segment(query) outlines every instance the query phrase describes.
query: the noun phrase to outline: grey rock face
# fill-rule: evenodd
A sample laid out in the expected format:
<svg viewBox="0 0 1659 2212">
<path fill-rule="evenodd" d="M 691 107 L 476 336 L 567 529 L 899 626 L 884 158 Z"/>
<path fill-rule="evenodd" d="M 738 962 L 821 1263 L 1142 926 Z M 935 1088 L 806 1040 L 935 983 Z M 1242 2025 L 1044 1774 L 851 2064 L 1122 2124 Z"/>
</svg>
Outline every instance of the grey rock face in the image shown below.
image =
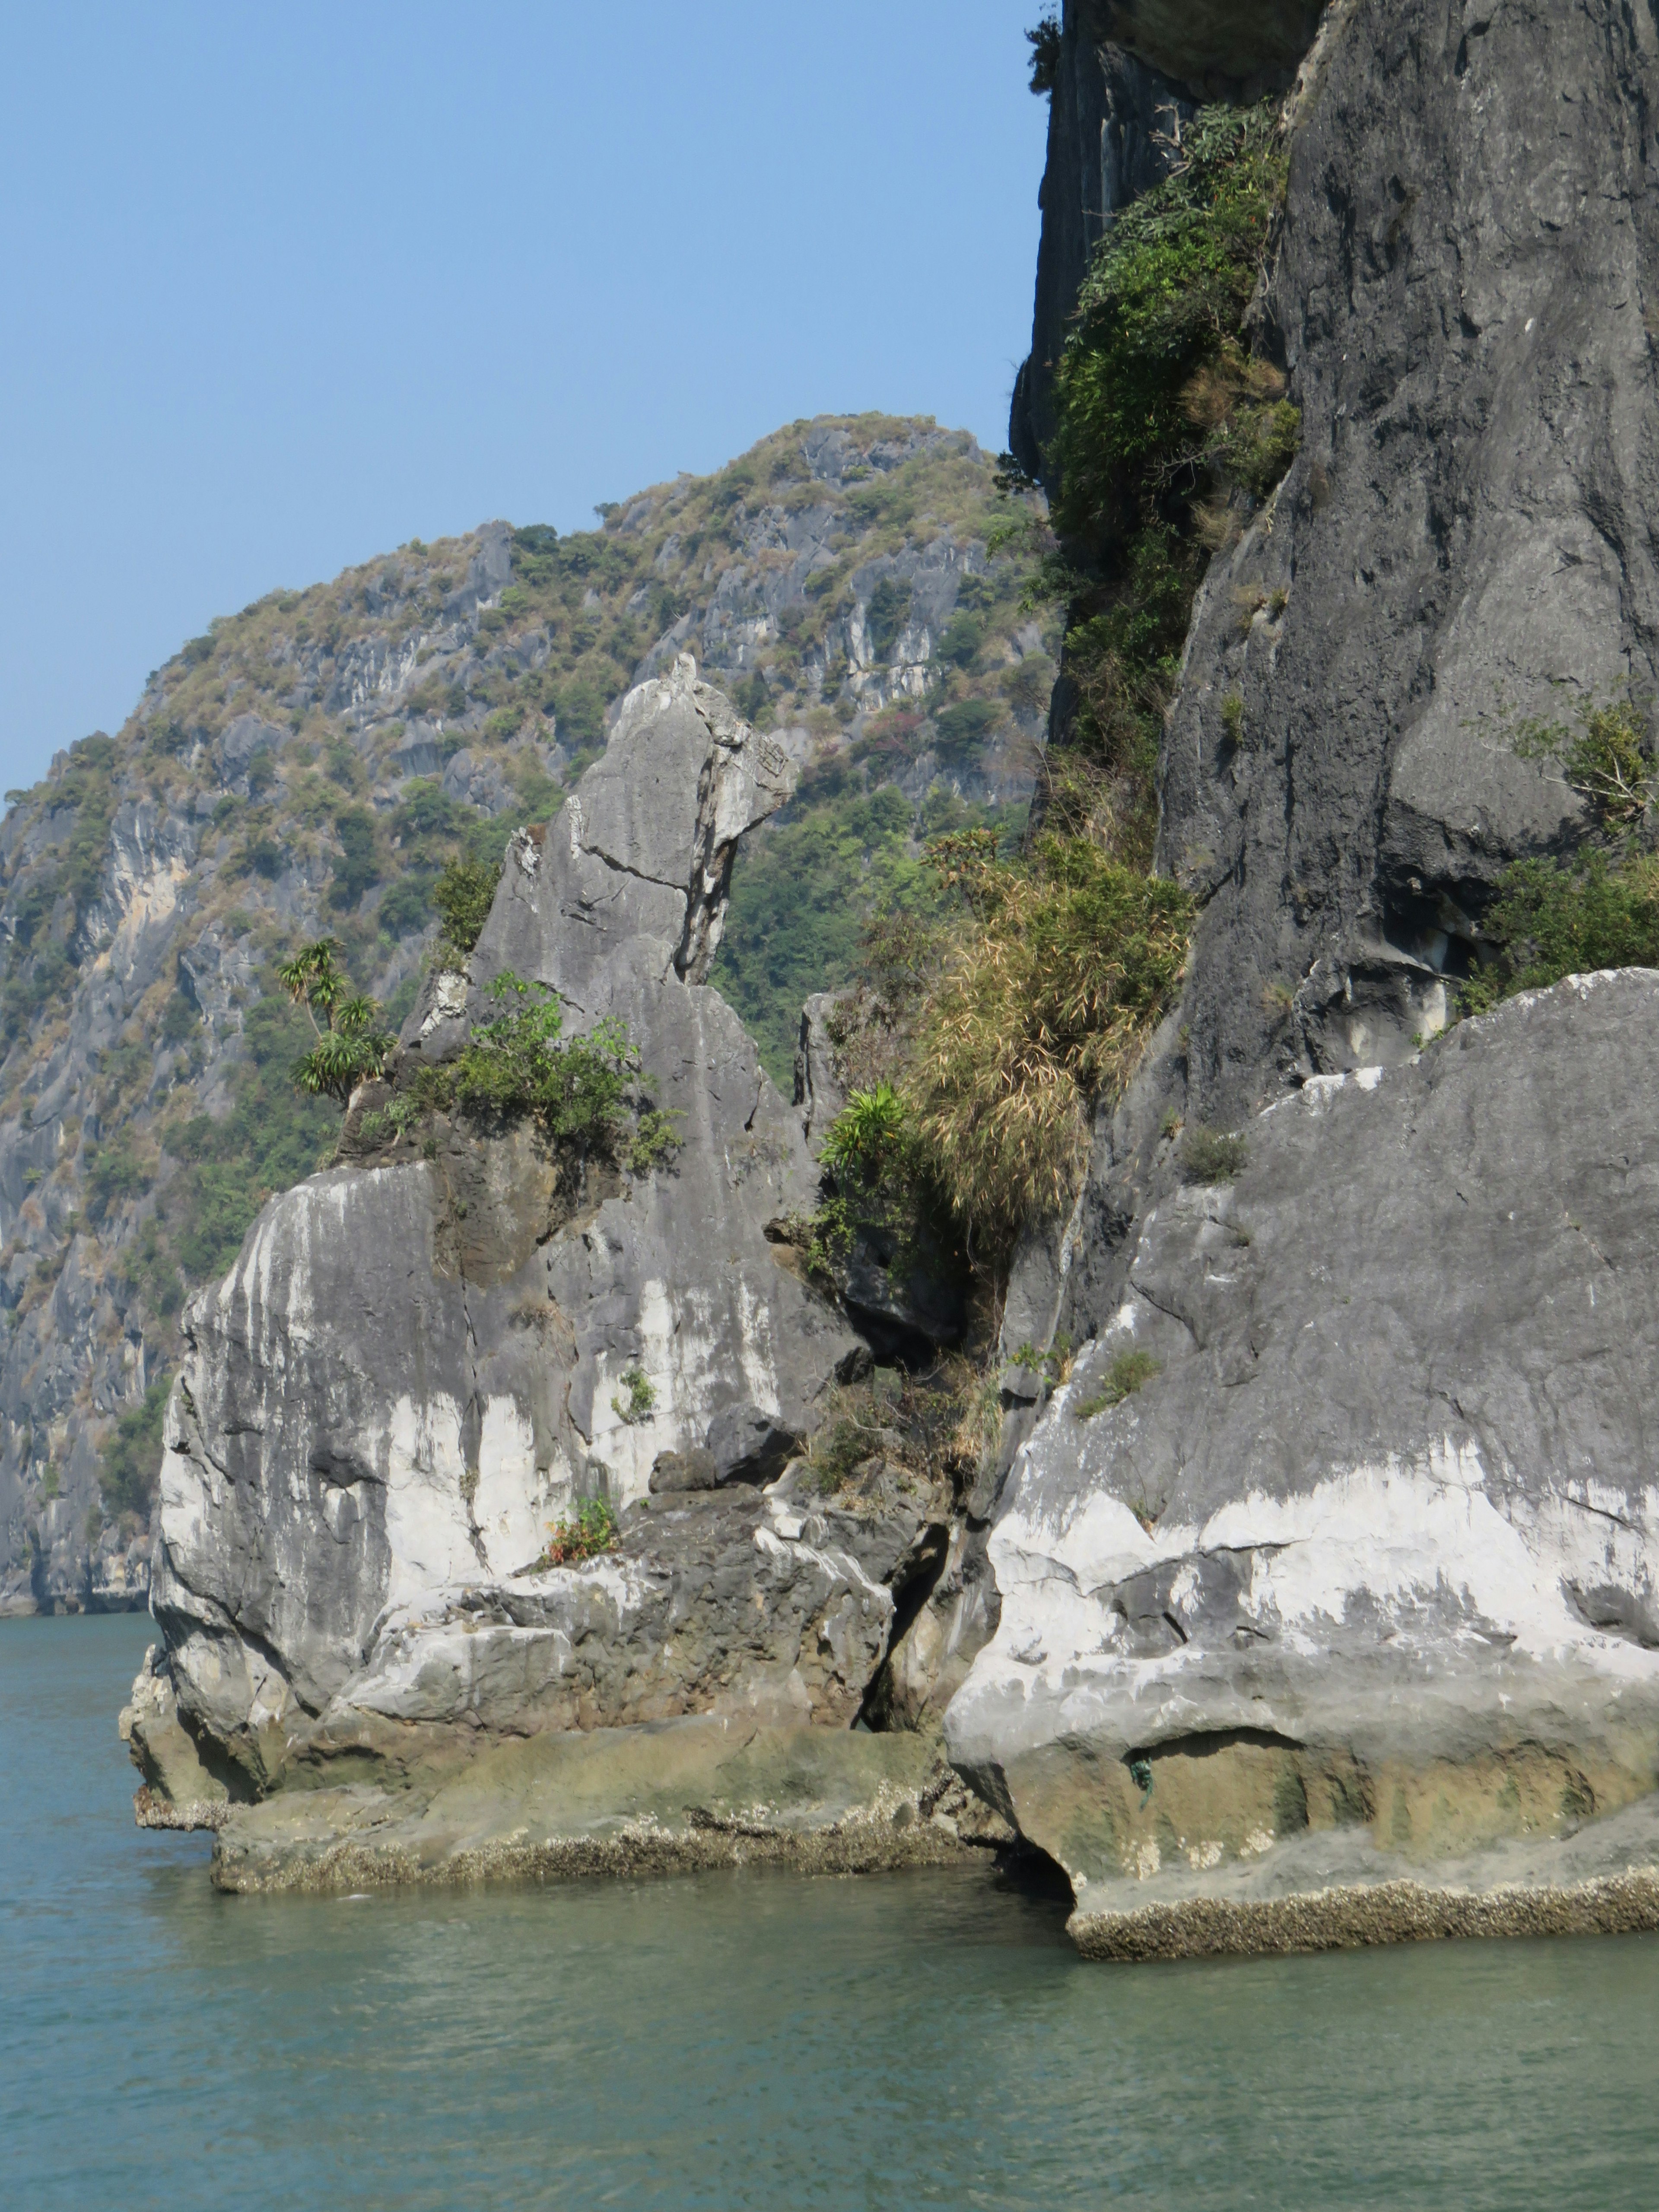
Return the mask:
<svg viewBox="0 0 1659 2212">
<path fill-rule="evenodd" d="M 1547 763 L 1516 757 L 1514 730 L 1522 716 L 1569 714 L 1575 700 L 1653 685 L 1659 575 L 1644 519 L 1655 503 L 1652 353 L 1639 307 L 1659 224 L 1642 122 L 1659 90 L 1659 38 L 1649 9 L 1514 8 L 1487 11 L 1355 0 L 1334 14 L 1297 115 L 1282 244 L 1260 309 L 1269 349 L 1281 352 L 1304 424 L 1300 453 L 1279 494 L 1230 556 L 1216 561 L 1196 615 L 1164 763 L 1162 862 L 1207 896 L 1186 1009 L 1194 1092 L 1206 1118 L 1230 1122 L 1292 1074 L 1401 1060 L 1443 1021 L 1443 976 L 1467 969 L 1497 874 L 1514 857 L 1559 848 L 1586 827 L 1582 803 Z M 1221 720 L 1229 694 L 1243 700 L 1243 741 L 1234 745 Z M 1297 999 L 1288 1022 L 1272 999 L 1274 985 Z"/>
<path fill-rule="evenodd" d="M 1120 1310 L 1054 1400 L 1020 1457 L 989 1550 L 1003 1603 L 1000 1626 L 947 1716 L 951 1753 L 1073 1876 L 1084 1916 L 1203 1897 L 1377 1881 L 1455 1862 L 1465 1883 L 1503 1878 L 1528 1848 L 1651 1794 L 1659 1731 L 1659 1502 L 1650 1441 L 1659 1421 L 1659 1322 L 1649 1290 L 1659 1260 L 1659 973 L 1633 969 L 1573 980 L 1465 1024 L 1407 1066 L 1321 1078 L 1248 1124 L 1246 1163 L 1231 1184 L 1177 1188 L 1142 1217 Z"/>
<path fill-rule="evenodd" d="M 963 586 L 987 574 L 992 467 L 969 436 L 930 424 L 820 420 L 791 445 L 793 483 L 738 465 L 720 495 L 720 546 L 702 544 L 708 489 L 688 477 L 631 501 L 592 541 L 605 549 L 580 608 L 524 604 L 507 587 L 546 556 L 502 521 L 435 546 L 416 542 L 307 592 L 276 593 L 222 622 L 153 676 L 121 730 L 62 752 L 0 822 L 0 1303 L 10 1318 L 0 1338 L 0 1610 L 114 1601 L 108 1546 L 137 1565 L 145 1540 L 132 1510 L 111 1539 L 100 1474 L 116 1422 L 177 1367 L 181 1297 L 224 1272 L 221 1236 L 234 1240 L 272 1176 L 256 1157 L 301 1110 L 245 1112 L 269 1038 L 271 952 L 339 928 L 341 874 L 371 871 L 349 905 L 380 932 L 353 978 L 385 1004 L 418 966 L 435 933 L 427 890 L 445 831 L 410 833 L 406 806 L 442 817 L 410 783 L 437 776 L 452 807 L 518 821 L 548 810 L 545 778 L 565 785 L 614 721 L 625 681 L 586 700 L 556 698 L 549 664 L 591 629 L 638 652 L 661 611 L 668 628 L 643 653 L 640 676 L 671 669 L 684 644 L 804 715 L 794 678 L 845 687 L 855 720 L 830 732 L 792 719 L 775 734 L 798 767 L 848 747 L 887 694 L 940 686 L 939 642 Z M 1042 632 L 1002 607 L 981 649 L 994 659 L 1038 655 L 1006 729 L 946 758 L 918 752 L 903 787 L 920 805 L 937 773 L 972 800 L 1014 798 L 1030 787 L 1022 748 L 1038 726 L 1048 692 Z M 886 481 L 916 460 L 949 478 L 951 520 L 896 549 L 880 504 Z M 814 600 L 807 587 L 844 562 L 856 574 L 852 598 L 799 670 L 790 638 Z M 911 619 L 872 661 L 869 598 L 883 581 L 910 587 Z M 356 860 L 318 819 L 308 777 L 317 769 L 343 802 L 352 785 Z M 213 1204 L 200 1202 L 203 1117 L 218 1129 Z M 314 1156 L 289 1142 L 277 1180 Z"/>
<path fill-rule="evenodd" d="M 767 1225 L 811 1204 L 815 1178 L 800 1132 L 731 1009 L 700 981 L 718 938 L 736 839 L 788 794 L 788 767 L 686 664 L 629 695 L 610 746 L 545 833 L 520 832 L 467 975 L 436 977 L 408 1027 L 407 1049 L 436 1058 L 457 1047 L 503 967 L 559 990 L 573 1030 L 620 1018 L 682 1139 L 671 1164 L 641 1177 L 571 1174 L 525 1129 L 486 1140 L 441 1126 L 428 1158 L 319 1175 L 267 1206 L 228 1280 L 186 1310 L 187 1354 L 168 1414 L 154 1600 L 179 1717 L 208 1765 L 246 1792 L 267 1787 L 304 1751 L 321 1755 L 394 1723 L 492 1729 L 628 1724 L 732 1699 L 784 1701 L 793 1720 L 849 1720 L 886 1648 L 894 1599 L 854 1544 L 774 1534 L 751 1492 L 629 1516 L 625 1552 L 586 1569 L 533 1570 L 550 1521 L 578 1498 L 603 1493 L 619 1511 L 646 1499 L 663 1456 L 710 1462 L 716 1482 L 772 1474 L 816 1421 L 824 1389 L 868 1357 L 836 1310 L 799 1281 Z M 731 1645 L 704 1648 L 711 1605 Z"/>
</svg>

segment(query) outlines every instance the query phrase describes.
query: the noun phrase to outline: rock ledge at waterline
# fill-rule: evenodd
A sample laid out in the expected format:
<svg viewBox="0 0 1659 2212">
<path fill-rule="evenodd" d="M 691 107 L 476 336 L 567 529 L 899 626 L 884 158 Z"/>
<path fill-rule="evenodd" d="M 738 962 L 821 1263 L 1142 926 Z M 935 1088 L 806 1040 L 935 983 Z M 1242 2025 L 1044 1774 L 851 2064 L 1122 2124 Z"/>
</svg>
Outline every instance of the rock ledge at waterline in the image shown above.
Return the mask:
<svg viewBox="0 0 1659 2212">
<path fill-rule="evenodd" d="M 1580 1881 L 1659 1866 L 1659 973 L 1626 969 L 1575 978 L 1462 1024 L 1407 1066 L 1316 1079 L 1247 1126 L 1245 1163 L 1229 1184 L 1174 1184 L 1142 1218 L 1120 1310 L 1056 1394 L 1017 1463 L 991 1547 L 1001 1620 L 946 1716 L 953 1762 L 1070 1875 L 1085 1948 L 1285 1942 L 1299 1901 L 1328 1941 L 1362 1941 L 1375 1899 L 1312 1911 L 1313 1893 L 1406 1881 L 1448 1896 L 1531 1885 L 1544 1919 Z M 1116 1407 L 1085 1412 L 1128 1348 L 1158 1367 Z"/>
</svg>

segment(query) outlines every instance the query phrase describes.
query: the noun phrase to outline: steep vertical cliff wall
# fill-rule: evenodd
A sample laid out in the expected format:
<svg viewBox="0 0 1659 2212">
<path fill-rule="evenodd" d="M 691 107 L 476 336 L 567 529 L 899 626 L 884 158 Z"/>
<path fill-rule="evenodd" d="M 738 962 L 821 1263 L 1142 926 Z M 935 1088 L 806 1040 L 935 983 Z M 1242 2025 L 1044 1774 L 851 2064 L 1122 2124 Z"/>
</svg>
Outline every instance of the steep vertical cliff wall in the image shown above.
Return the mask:
<svg viewBox="0 0 1659 2212">
<path fill-rule="evenodd" d="M 1301 453 L 1267 510 L 1209 575 L 1164 758 L 1161 860 L 1206 898 L 1186 1006 L 1193 1097 L 1206 1115 L 1230 1120 L 1271 1096 L 1285 1076 L 1403 1059 L 1445 1018 L 1441 975 L 1464 970 L 1497 875 L 1509 860 L 1561 847 L 1588 826 L 1585 807 L 1551 763 L 1516 757 L 1516 724 L 1614 689 L 1651 692 L 1659 635 L 1659 569 L 1647 520 L 1658 495 L 1651 301 L 1659 213 L 1651 132 L 1659 40 L 1646 8 L 1364 3 L 1336 11 L 1321 71 L 1295 124 L 1283 234 L 1261 306 L 1262 342 L 1284 362 L 1302 418 Z M 1229 695 L 1243 702 L 1237 743 L 1221 714 Z M 1274 986 L 1297 994 L 1293 1018 L 1281 1019 Z"/>
<path fill-rule="evenodd" d="M 1522 720 L 1614 691 L 1650 697 L 1656 645 L 1654 283 L 1659 32 L 1645 6 L 1336 0 L 1317 26 L 1294 7 L 1236 13 L 1303 57 L 1287 104 L 1289 189 L 1251 320 L 1302 416 L 1297 457 L 1201 589 L 1159 761 L 1159 859 L 1201 902 L 1184 996 L 1097 1148 L 1067 1245 L 1060 1324 L 1086 1346 L 1016 1461 L 989 1547 L 1004 1600 L 1000 1627 L 950 1711 L 952 1754 L 1072 1875 L 1084 1947 L 1106 1953 L 1342 1942 L 1510 1927 L 1651 1925 L 1659 1915 L 1659 1514 L 1648 1292 L 1659 1218 L 1659 1111 L 1647 1066 L 1656 975 L 1644 969 L 1571 981 L 1444 1032 L 1501 872 L 1514 859 L 1571 849 L 1593 825 L 1560 772 L 1516 744 Z M 1106 111 L 1061 112 L 1085 82 L 1178 102 L 1137 71 L 1182 69 L 1176 41 L 1221 17 L 1153 6 L 1067 10 L 1045 200 L 1048 275 L 1070 261 Z M 1030 433 L 1055 332 L 1054 298 L 1040 291 L 1036 355 L 1015 404 L 1016 435 Z M 1206 1165 L 1183 1164 L 1182 1119 L 1237 1133 Z M 1213 50 L 1186 92 L 1238 96 Z"/>
</svg>

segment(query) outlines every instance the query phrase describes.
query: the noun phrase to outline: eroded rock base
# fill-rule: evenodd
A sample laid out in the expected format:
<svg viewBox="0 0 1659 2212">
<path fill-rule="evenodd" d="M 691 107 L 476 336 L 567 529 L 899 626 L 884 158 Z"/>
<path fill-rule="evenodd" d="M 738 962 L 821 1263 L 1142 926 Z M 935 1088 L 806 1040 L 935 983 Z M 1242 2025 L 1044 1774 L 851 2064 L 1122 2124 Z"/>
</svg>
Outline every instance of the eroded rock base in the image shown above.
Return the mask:
<svg viewBox="0 0 1659 2212">
<path fill-rule="evenodd" d="M 240 1893 L 332 1890 L 401 1883 L 633 1875 L 751 1863 L 781 1863 L 807 1872 L 851 1873 L 954 1863 L 1012 1840 L 1011 1831 L 968 1793 L 923 1737 L 816 1729 L 763 1729 L 710 1716 L 634 1728 L 552 1733 L 493 1746 L 463 1765 L 435 1764 L 395 1791 L 369 1783 L 284 1792 L 258 1805 L 230 1808 L 215 1839 L 211 1874 L 219 1889 Z"/>
<path fill-rule="evenodd" d="M 1134 1885 L 1083 1885 L 1067 1931 L 1085 1958 L 1125 1961 L 1224 1954 L 1261 1955 L 1451 1938 L 1621 1934 L 1659 1930 L 1659 1796 L 1563 1837 L 1512 1840 L 1490 1851 L 1430 1867 L 1380 1850 L 1363 1829 L 1280 1844 L 1259 1866 L 1225 1868 L 1196 1879 L 1185 1871 Z"/>
</svg>

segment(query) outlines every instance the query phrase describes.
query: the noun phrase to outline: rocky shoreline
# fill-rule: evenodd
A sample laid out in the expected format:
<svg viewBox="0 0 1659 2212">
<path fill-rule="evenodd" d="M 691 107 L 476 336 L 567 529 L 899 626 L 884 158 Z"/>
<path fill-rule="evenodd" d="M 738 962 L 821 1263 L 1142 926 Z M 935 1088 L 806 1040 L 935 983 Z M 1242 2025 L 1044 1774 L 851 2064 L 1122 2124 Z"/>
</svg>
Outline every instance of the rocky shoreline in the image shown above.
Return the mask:
<svg viewBox="0 0 1659 2212">
<path fill-rule="evenodd" d="M 1620 866 L 1626 902 L 1653 898 L 1653 734 L 1631 717 L 1658 671 L 1653 350 L 1631 305 L 1659 246 L 1634 118 L 1659 84 L 1653 26 L 1590 5 L 1556 25 L 1510 10 L 1462 33 L 1425 0 L 1340 0 L 1280 122 L 1284 202 L 1263 192 L 1261 276 L 1231 368 L 1296 418 L 1261 497 L 1235 485 L 1197 598 L 1157 771 L 1158 866 L 1196 917 L 1179 1000 L 1106 1109 L 1069 1219 L 1027 1220 L 969 1421 L 924 1468 L 872 1401 L 848 1452 L 824 1449 L 876 1353 L 927 1339 L 890 1274 L 843 1297 L 807 1259 L 825 1124 L 839 1105 L 833 1006 L 810 1002 L 793 1108 L 708 978 L 738 840 L 790 799 L 794 764 L 682 660 L 629 694 L 608 744 L 545 830 L 520 830 L 477 947 L 426 985 L 386 1082 L 353 1102 L 339 1165 L 270 1203 L 223 1284 L 191 1302 L 167 1428 L 152 1602 L 165 1644 L 125 1717 L 147 1820 L 213 1826 L 215 1881 L 233 1890 L 631 1871 L 763 1860 L 848 1872 L 1008 1847 L 1039 1853 L 1070 1882 L 1078 1948 L 1112 1960 L 1659 1925 L 1659 968 L 1594 934 L 1527 990 L 1499 902 L 1541 882 L 1583 918 Z M 503 973 L 556 990 L 574 1029 L 622 1022 L 679 1134 L 672 1157 L 563 1164 L 523 1127 L 387 1127 L 400 1069 L 437 1074 L 467 1043 Z M 1105 220 L 1171 171 L 1195 103 L 1170 81 L 1171 11 L 1073 5 L 1057 35 L 1037 352 L 1045 373 Z M 1264 4 L 1204 45 L 1206 96 L 1283 92 L 1318 11 Z M 1617 816 L 1516 718 L 1592 702 L 1627 682 Z M 616 1527 L 598 1558 L 549 1555 L 549 1520 L 601 1503 Z M 1036 442 L 1054 391 L 1031 372 L 1016 402 Z"/>
</svg>

